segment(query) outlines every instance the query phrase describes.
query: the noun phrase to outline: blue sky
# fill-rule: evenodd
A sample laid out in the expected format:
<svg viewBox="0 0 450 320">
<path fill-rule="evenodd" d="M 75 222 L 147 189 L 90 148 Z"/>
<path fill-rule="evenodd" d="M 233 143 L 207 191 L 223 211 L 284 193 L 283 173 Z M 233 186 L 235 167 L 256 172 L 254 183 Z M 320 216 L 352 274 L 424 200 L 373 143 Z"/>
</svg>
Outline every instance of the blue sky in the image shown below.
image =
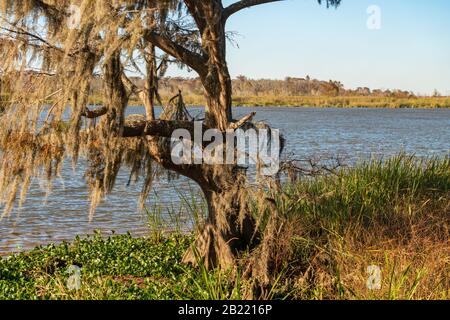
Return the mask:
<svg viewBox="0 0 450 320">
<path fill-rule="evenodd" d="M 388 89 L 397 88 L 424 94 L 431 94 L 435 88 L 442 93 L 450 95 L 450 0 L 343 0 L 341 5 L 337 10 L 318 5 L 316 0 L 287 0 L 282 2 L 263 5 L 245 10 L 230 18 L 227 30 L 239 33 L 234 37 L 239 47 L 228 45 L 228 59 L 230 71 L 233 77 L 242 74 L 252 78 L 273 78 L 282 79 L 287 76 L 300 77 L 310 76 L 322 80 L 341 80 L 346 87 L 353 88 L 359 86 Z M 377 5 L 381 10 L 381 30 L 370 30 L 367 26 L 368 15 L 367 10 L 370 5 Z M 172 68 L 170 75 L 188 75 Z M 236 1 L 224 0 L 225 5 Z M 192 73 L 187 76 L 196 76 Z"/>
</svg>

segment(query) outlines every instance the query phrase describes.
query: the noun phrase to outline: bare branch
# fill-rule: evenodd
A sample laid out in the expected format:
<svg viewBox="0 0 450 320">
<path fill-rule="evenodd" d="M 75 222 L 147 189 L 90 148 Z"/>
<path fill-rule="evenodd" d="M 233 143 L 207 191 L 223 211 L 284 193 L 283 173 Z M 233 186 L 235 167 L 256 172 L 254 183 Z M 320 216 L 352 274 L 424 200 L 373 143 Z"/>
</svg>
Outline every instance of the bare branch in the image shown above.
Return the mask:
<svg viewBox="0 0 450 320">
<path fill-rule="evenodd" d="M 256 112 L 252 112 L 252 113 L 235 122 L 230 125 L 230 129 L 234 129 L 234 130 L 239 128 L 243 126 L 243 125 L 249 121 L 251 121 L 256 114 Z"/>
<path fill-rule="evenodd" d="M 55 48 L 56 50 L 56 47 L 52 45 L 47 41 L 40 36 L 36 34 L 34 34 L 28 31 L 23 28 L 16 26 L 14 26 L 17 30 L 12 29 L 3 27 L 0 27 L 0 30 L 12 33 L 21 36 L 26 36 L 31 38 L 36 41 L 38 41 L 42 43 L 46 46 L 50 48 Z M 1 19 L 5 21 L 7 20 Z"/>
<path fill-rule="evenodd" d="M 89 119 L 92 119 L 100 117 L 104 115 L 108 112 L 108 108 L 105 106 L 95 110 L 90 110 L 87 108 L 82 112 L 82 116 L 83 116 Z"/>
<path fill-rule="evenodd" d="M 244 9 L 249 8 L 253 6 L 269 3 L 274 2 L 285 1 L 283 0 L 242 0 L 232 4 L 226 8 L 225 9 L 223 13 L 223 18 L 225 22 L 231 15 L 232 15 Z"/>
<path fill-rule="evenodd" d="M 178 60 L 184 63 L 194 70 L 200 75 L 204 75 L 207 71 L 207 64 L 208 60 L 203 56 L 197 53 L 191 51 L 187 49 L 173 41 L 152 31 L 148 30 L 144 35 L 145 40 L 151 43 L 159 48 L 168 54 L 174 57 Z"/>
<path fill-rule="evenodd" d="M 148 135 L 150 136 L 170 138 L 175 130 L 180 129 L 184 129 L 191 133 L 192 137 L 194 134 L 194 122 L 190 121 L 164 120 L 160 120 L 146 121 L 126 121 L 123 132 L 123 137 L 138 137 Z"/>
<path fill-rule="evenodd" d="M 138 94 L 141 90 L 123 73 L 122 74 L 122 81 L 127 89 L 133 94 Z"/>
</svg>

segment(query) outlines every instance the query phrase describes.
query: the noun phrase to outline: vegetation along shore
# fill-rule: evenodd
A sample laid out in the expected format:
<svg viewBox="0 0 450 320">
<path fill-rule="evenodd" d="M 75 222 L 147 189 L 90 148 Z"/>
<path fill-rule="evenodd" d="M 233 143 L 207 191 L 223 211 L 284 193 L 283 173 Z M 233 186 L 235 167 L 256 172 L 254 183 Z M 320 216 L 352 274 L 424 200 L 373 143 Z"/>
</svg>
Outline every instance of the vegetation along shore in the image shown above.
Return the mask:
<svg viewBox="0 0 450 320">
<path fill-rule="evenodd" d="M 362 96 L 338 96 L 334 97 L 326 96 L 233 96 L 233 106 L 238 107 L 316 107 L 355 108 L 420 108 L 427 109 L 450 108 L 450 97 L 410 97 L 406 98 L 384 97 Z M 205 104 L 204 97 L 199 95 L 192 95 L 188 94 L 184 96 L 185 101 L 188 106 L 202 106 Z M 133 100 L 130 105 L 141 106 L 138 100 Z M 163 97 L 163 102 L 169 100 L 169 97 Z M 96 103 L 102 103 L 97 100 Z"/>
<path fill-rule="evenodd" d="M 421 96 L 409 91 L 394 89 L 390 90 L 374 89 L 363 87 L 352 89 L 345 88 L 341 82 L 333 80 L 325 81 L 314 79 L 309 76 L 302 78 L 287 77 L 283 80 L 265 79 L 250 79 L 244 76 L 238 76 L 232 83 L 233 96 L 232 100 L 233 106 L 273 106 L 296 107 L 322 107 L 357 108 L 361 107 L 370 108 L 450 108 L 450 98 L 436 91 L 430 96 Z M 160 79 L 158 89 L 164 103 L 181 89 L 186 104 L 192 106 L 202 106 L 206 104 L 200 79 L 196 78 L 167 77 Z M 145 86 L 143 80 L 139 78 L 130 79 L 139 87 Z M 131 100 L 131 105 L 142 105 L 137 97 Z M 98 83 L 94 87 L 100 90 L 102 84 Z M 102 103 L 97 99 L 97 103 Z"/>
<path fill-rule="evenodd" d="M 337 173 L 302 179 L 283 187 L 283 191 L 267 195 L 274 198 L 276 204 L 272 218 L 263 217 L 260 227 L 263 236 L 260 248 L 273 264 L 265 265 L 263 258 L 257 266 L 266 271 L 261 273 L 273 278 L 270 286 L 261 291 L 260 298 L 275 299 L 448 299 L 450 291 L 449 229 L 450 215 L 450 162 L 449 158 L 421 160 L 403 154 L 385 161 L 373 161 L 362 163 L 352 168 L 344 168 Z M 259 280 L 256 271 L 248 278 L 246 267 L 254 255 L 243 252 L 234 270 L 205 269 L 200 262 L 198 270 L 181 263 L 183 254 L 192 242 L 193 236 L 179 232 L 165 234 L 157 227 L 147 238 L 135 238 L 125 235 L 106 238 L 99 235 L 77 239 L 72 242 L 49 246 L 10 256 L 0 261 L 0 299 L 237 299 L 248 298 L 252 287 Z M 70 276 L 68 269 L 72 264 L 81 267 L 80 290 L 69 290 L 68 283 Z M 371 265 L 380 269 L 380 286 L 370 289 L 368 269 Z M 194 215 L 203 215 L 203 212 L 190 212 Z"/>
<path fill-rule="evenodd" d="M 391 90 L 372 89 L 365 87 L 361 87 L 354 89 L 347 89 L 338 81 L 322 81 L 309 78 L 292 78 L 288 77 L 283 80 L 272 80 L 268 79 L 254 80 L 241 76 L 233 80 L 233 93 L 232 102 L 233 106 L 255 107 L 266 106 L 301 107 L 373 108 L 425 108 L 429 109 L 442 108 L 450 108 L 450 98 L 436 91 L 430 96 L 417 95 L 412 92 L 395 89 Z M 158 93 L 162 104 L 166 104 L 180 90 L 183 94 L 184 102 L 189 106 L 204 106 L 206 103 L 201 82 L 198 78 L 165 77 L 159 80 Z M 94 105 L 103 105 L 104 103 L 101 93 L 103 86 L 101 79 L 94 79 L 91 86 L 90 103 Z M 3 78 L 3 92 L 0 78 L 0 106 L 10 100 L 8 93 L 8 81 Z M 137 95 L 130 95 L 129 106 L 142 106 L 142 102 Z M 138 88 L 143 88 L 145 84 L 143 79 L 131 76 L 130 81 Z M 55 102 L 49 99 L 49 105 Z"/>
</svg>

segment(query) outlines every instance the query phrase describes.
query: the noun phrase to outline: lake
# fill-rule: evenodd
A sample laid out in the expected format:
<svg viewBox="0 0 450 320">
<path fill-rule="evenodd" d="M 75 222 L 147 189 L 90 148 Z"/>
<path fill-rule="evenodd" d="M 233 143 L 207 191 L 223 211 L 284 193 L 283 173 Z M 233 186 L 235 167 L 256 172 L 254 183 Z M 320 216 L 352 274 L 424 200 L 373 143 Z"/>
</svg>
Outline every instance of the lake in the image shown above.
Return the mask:
<svg viewBox="0 0 450 320">
<path fill-rule="evenodd" d="M 396 154 L 402 151 L 419 156 L 450 156 L 450 109 L 427 110 L 423 109 L 358 109 L 265 107 L 263 108 L 234 108 L 235 118 L 239 118 L 253 111 L 257 112 L 256 119 L 265 121 L 275 128 L 279 128 L 287 140 L 285 151 L 291 157 L 299 159 L 341 157 L 351 164 L 359 160 L 374 157 L 385 157 Z M 87 189 L 83 179 L 84 170 L 81 161 L 77 170 L 73 171 L 68 160 L 64 167 L 62 180 L 54 180 L 53 192 L 47 198 L 45 182 L 39 180 L 34 181 L 24 207 L 20 211 L 16 210 L 7 218 L 0 222 L 0 254 L 28 249 L 38 245 L 73 239 L 77 235 L 92 234 L 95 229 L 107 233 L 125 233 L 130 231 L 135 235 L 146 235 L 149 231 L 149 215 L 137 212 L 137 201 L 141 184 L 127 186 L 129 176 L 126 170 L 121 171 L 114 191 L 98 209 L 93 221 L 89 223 L 88 210 L 89 205 Z M 148 198 L 148 208 L 161 212 L 163 217 L 169 217 L 184 227 L 192 225 L 191 219 L 184 214 L 189 206 L 197 205 L 199 201 L 195 196 L 199 194 L 198 188 L 185 179 L 175 180 L 162 179 L 154 185 L 154 190 Z M 201 108 L 190 108 L 192 115 L 201 114 Z M 129 108 L 135 113 L 143 113 L 137 108 Z"/>
</svg>

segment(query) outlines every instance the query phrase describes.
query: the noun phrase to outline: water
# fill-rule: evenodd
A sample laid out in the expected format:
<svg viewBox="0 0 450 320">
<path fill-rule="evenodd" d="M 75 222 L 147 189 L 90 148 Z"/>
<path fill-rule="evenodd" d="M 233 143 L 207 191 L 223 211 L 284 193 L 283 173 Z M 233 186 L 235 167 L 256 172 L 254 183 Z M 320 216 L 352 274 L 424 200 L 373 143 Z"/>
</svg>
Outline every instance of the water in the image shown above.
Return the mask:
<svg viewBox="0 0 450 320">
<path fill-rule="evenodd" d="M 257 112 L 256 119 L 265 121 L 276 128 L 280 128 L 282 133 L 287 139 L 286 152 L 293 158 L 303 159 L 339 156 L 351 163 L 361 159 L 367 159 L 373 156 L 390 156 L 402 151 L 420 156 L 447 156 L 450 152 L 450 109 L 434 110 L 393 109 L 278 108 L 236 108 L 234 112 L 237 119 L 253 111 Z M 63 172 L 63 179 L 55 181 L 52 193 L 46 198 L 46 185 L 41 181 L 34 181 L 26 203 L 20 212 L 16 211 L 9 217 L 0 222 L 0 254 L 31 248 L 38 245 L 73 239 L 77 235 L 91 234 L 95 230 L 100 230 L 105 233 L 125 233 L 131 230 L 134 235 L 145 235 L 148 231 L 148 216 L 137 211 L 137 201 L 141 184 L 127 186 L 128 173 L 125 169 L 121 171 L 114 191 L 98 209 L 93 221 L 89 223 L 88 210 L 88 194 L 83 178 L 83 166 L 81 162 L 78 169 L 73 171 L 70 164 L 65 165 Z M 178 181 L 170 181 L 163 179 L 156 184 L 148 200 L 149 209 L 155 206 L 160 208 L 162 213 L 182 213 L 193 199 L 183 199 L 183 195 L 200 194 L 197 186 L 185 179 Z M 181 214 L 179 224 L 190 225 L 189 221 Z M 201 108 L 193 108 L 192 115 L 201 114 Z"/>
</svg>

